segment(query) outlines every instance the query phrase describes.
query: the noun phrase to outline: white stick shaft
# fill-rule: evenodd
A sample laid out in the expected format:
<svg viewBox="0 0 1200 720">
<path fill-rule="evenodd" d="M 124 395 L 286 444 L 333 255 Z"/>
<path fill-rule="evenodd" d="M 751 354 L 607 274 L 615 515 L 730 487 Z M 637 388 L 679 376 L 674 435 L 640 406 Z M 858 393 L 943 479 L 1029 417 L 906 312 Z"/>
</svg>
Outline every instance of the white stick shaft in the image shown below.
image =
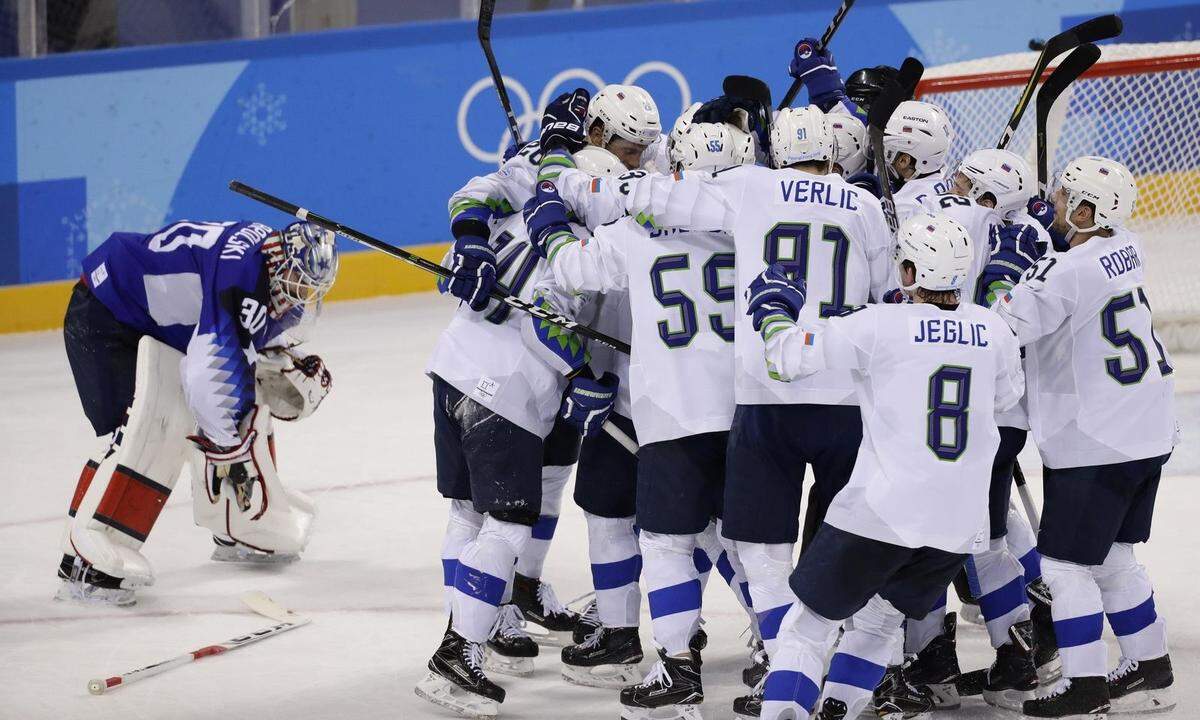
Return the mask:
<svg viewBox="0 0 1200 720">
<path fill-rule="evenodd" d="M 1026 484 L 1019 484 L 1017 489 L 1032 529 L 1035 535 L 1039 532 L 1040 524 L 1039 514 L 1036 506 L 1033 500 L 1031 492 Z"/>
<path fill-rule="evenodd" d="M 601 428 L 607 433 L 630 453 L 636 455 L 639 449 L 638 444 L 611 421 L 606 421 Z"/>
</svg>

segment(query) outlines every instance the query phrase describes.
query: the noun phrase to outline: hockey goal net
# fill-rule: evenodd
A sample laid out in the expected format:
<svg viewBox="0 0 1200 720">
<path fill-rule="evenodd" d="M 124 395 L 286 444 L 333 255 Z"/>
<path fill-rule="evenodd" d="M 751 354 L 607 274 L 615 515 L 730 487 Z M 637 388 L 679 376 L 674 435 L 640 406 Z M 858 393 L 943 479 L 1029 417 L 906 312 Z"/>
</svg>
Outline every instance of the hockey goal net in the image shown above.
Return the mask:
<svg viewBox="0 0 1200 720">
<path fill-rule="evenodd" d="M 1066 161 L 1085 155 L 1101 155 L 1121 161 L 1138 177 L 1139 197 L 1130 227 L 1141 235 L 1149 295 L 1153 303 L 1156 329 L 1163 340 L 1175 350 L 1200 351 L 1200 100 L 1200 41 L 1167 43 L 1103 45 L 1101 59 L 1060 97 L 1049 117 L 1047 133 L 1051 182 Z M 1038 56 L 1032 51 L 928 68 L 917 92 L 919 98 L 945 107 L 957 133 L 950 155 L 951 168 L 969 151 L 995 145 Z M 1035 105 L 1031 103 L 1009 147 L 1035 165 Z"/>
</svg>

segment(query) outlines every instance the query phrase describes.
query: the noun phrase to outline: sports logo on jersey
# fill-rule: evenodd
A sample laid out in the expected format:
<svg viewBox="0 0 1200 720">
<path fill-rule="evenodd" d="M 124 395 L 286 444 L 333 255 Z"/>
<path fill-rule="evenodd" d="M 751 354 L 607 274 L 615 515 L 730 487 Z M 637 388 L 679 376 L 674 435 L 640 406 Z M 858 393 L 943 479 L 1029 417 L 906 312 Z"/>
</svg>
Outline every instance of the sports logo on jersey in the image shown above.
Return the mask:
<svg viewBox="0 0 1200 720">
<path fill-rule="evenodd" d="M 808 42 L 800 42 L 796 48 L 796 55 L 801 59 L 807 59 L 813 55 L 813 48 Z"/>
</svg>

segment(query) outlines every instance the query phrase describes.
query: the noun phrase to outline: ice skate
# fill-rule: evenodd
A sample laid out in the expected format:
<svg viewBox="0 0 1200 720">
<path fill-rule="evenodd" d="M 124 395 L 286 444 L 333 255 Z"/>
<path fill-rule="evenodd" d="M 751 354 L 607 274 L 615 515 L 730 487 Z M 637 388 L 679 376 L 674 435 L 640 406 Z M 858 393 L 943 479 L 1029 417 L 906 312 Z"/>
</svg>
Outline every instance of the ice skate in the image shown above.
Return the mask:
<svg viewBox="0 0 1200 720">
<path fill-rule="evenodd" d="M 666 655 L 665 651 L 659 650 L 660 660 L 641 683 L 623 689 L 620 694 L 622 720 L 701 720 L 700 705 L 704 700 L 699 657 L 693 653 L 687 658 L 679 658 Z"/>
<path fill-rule="evenodd" d="M 533 658 L 539 654 L 539 647 L 525 631 L 525 622 L 520 610 L 510 603 L 501 606 L 490 637 L 486 645 L 484 666 L 486 670 L 507 675 L 522 677 L 531 675 L 534 671 Z"/>
<path fill-rule="evenodd" d="M 562 678 L 568 682 L 583 686 L 607 688 L 621 688 L 636 682 L 640 675 L 638 665 L 644 657 L 637 628 L 609 628 L 600 626 L 585 638 L 584 642 L 562 648 Z"/>
<path fill-rule="evenodd" d="M 275 564 L 290 563 L 299 560 L 299 553 L 266 552 L 214 534 L 213 538 L 214 546 L 210 559 L 219 562 L 233 562 L 253 564 Z"/>
<path fill-rule="evenodd" d="M 1177 703 L 1172 690 L 1173 682 L 1173 673 L 1169 654 L 1152 660 L 1134 661 L 1122 656 L 1116 669 L 1108 675 L 1107 680 L 1112 715 L 1163 712 L 1173 709 Z"/>
<path fill-rule="evenodd" d="M 928 687 L 938 710 L 954 709 L 960 706 L 961 701 L 955 682 L 961 671 L 958 663 L 956 651 L 956 634 L 957 620 L 956 615 L 947 613 L 945 617 L 943 633 L 931 641 L 904 669 L 904 676 L 911 685 Z"/>
<path fill-rule="evenodd" d="M 512 596 L 512 603 L 520 609 L 526 621 L 535 627 L 528 628 L 528 633 L 538 644 L 556 647 L 563 647 L 572 641 L 574 630 L 579 618 L 577 614 L 570 611 L 559 601 L 550 585 L 536 578 L 531 578 L 518 573 L 514 576 Z"/>
<path fill-rule="evenodd" d="M 765 649 L 761 641 L 756 640 L 752 646 L 751 657 L 751 665 L 742 671 L 742 682 L 747 686 L 753 688 L 759 684 L 769 671 L 769 667 L 766 654 Z"/>
<path fill-rule="evenodd" d="M 1048 693 L 1023 703 L 1023 713 L 1026 718 L 1052 718 L 1062 720 L 1106 720 L 1110 707 L 1106 677 L 1078 677 L 1076 678 L 1062 678 L 1056 686 Z"/>
<path fill-rule="evenodd" d="M 1033 699 L 1038 685 L 1038 677 L 1033 654 L 1033 628 L 1030 619 L 1016 624 L 1008 628 L 1011 642 L 998 648 L 996 658 L 988 672 L 985 685 L 982 692 L 983 698 L 988 704 L 1020 713 L 1025 700 Z"/>
<path fill-rule="evenodd" d="M 572 640 L 574 645 L 580 645 L 584 643 L 590 635 L 602 625 L 599 619 L 596 601 L 593 594 L 592 599 L 588 601 L 578 615 L 578 619 L 572 633 Z"/>
<path fill-rule="evenodd" d="M 907 669 L 900 666 L 890 666 L 873 694 L 873 705 L 876 715 L 884 720 L 927 720 L 936 706 L 935 700 L 928 687 L 915 685 L 907 677 Z"/>
<path fill-rule="evenodd" d="M 766 675 L 765 673 L 749 694 L 736 698 L 733 702 L 733 708 L 735 720 L 755 720 L 761 716 L 763 697 L 763 690 L 765 683 Z"/>
<path fill-rule="evenodd" d="M 128 607 L 134 605 L 137 601 L 134 589 L 121 587 L 121 579 L 110 576 L 83 563 L 78 557 L 74 558 L 64 556 L 58 571 L 58 577 L 63 581 L 55 595 L 55 600 L 95 605 L 107 605 L 119 607 Z"/>
<path fill-rule="evenodd" d="M 478 718 L 493 718 L 498 714 L 499 704 L 505 699 L 505 690 L 487 679 L 482 669 L 484 650 L 481 644 L 469 642 L 452 630 L 447 630 L 438 649 L 428 663 L 429 673 L 414 687 L 415 695 L 467 717 Z"/>
<path fill-rule="evenodd" d="M 1027 585 L 1026 592 L 1031 604 L 1031 617 L 1034 633 L 1034 655 L 1039 677 L 1039 685 L 1050 686 L 1061 677 L 1061 665 L 1051 613 L 1051 602 L 1052 598 L 1049 588 L 1041 578 Z"/>
</svg>

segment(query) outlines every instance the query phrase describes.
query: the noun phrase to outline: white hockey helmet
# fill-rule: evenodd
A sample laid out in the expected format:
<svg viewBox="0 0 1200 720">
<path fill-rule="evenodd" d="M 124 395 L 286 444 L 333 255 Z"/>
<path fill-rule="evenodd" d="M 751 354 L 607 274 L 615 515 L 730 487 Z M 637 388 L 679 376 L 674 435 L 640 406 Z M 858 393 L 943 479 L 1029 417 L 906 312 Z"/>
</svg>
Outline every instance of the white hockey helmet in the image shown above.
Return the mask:
<svg viewBox="0 0 1200 720">
<path fill-rule="evenodd" d="M 701 170 L 751 163 L 755 160 L 754 142 L 752 135 L 729 123 L 692 123 L 691 119 L 701 104 L 695 103 L 680 115 L 668 138 L 668 148 L 672 169 Z"/>
<path fill-rule="evenodd" d="M 1029 200 L 1035 194 L 1035 180 L 1031 170 L 1023 158 L 1008 150 L 988 148 L 969 153 L 960 163 L 957 171 L 971 183 L 966 195 L 977 202 L 985 195 L 991 195 L 995 203 L 995 209 L 1003 218 L 1024 209 Z"/>
<path fill-rule="evenodd" d="M 806 107 L 788 108 L 777 113 L 773 120 L 770 138 L 772 167 L 781 168 L 803 162 L 828 162 L 834 160 L 836 152 L 836 140 L 825 114 L 813 104 Z"/>
<path fill-rule="evenodd" d="M 968 232 L 961 224 L 947 216 L 923 212 L 913 216 L 902 224 L 898 230 L 895 258 L 898 265 L 906 261 L 913 263 L 915 270 L 915 282 L 902 288 L 910 292 L 918 287 L 928 290 L 941 292 L 961 289 L 967 279 L 973 257 L 971 242 Z"/>
<path fill-rule="evenodd" d="M 1059 178 L 1059 185 L 1066 193 L 1066 222 L 1076 232 L 1092 232 L 1099 228 L 1112 229 L 1121 225 L 1133 214 L 1138 192 L 1136 183 L 1130 171 L 1123 165 L 1113 160 L 1097 156 L 1085 156 L 1069 162 Z M 1089 201 L 1094 207 L 1093 226 L 1084 228 L 1076 227 L 1069 218 L 1083 201 Z"/>
<path fill-rule="evenodd" d="M 867 138 L 865 125 L 857 119 L 844 113 L 838 112 L 832 112 L 827 114 L 829 125 L 835 138 L 837 151 L 835 162 L 841 167 L 843 176 L 848 177 L 862 170 L 867 162 Z"/>
<path fill-rule="evenodd" d="M 615 135 L 639 145 L 649 145 L 659 137 L 662 129 L 658 110 L 654 101 L 647 91 L 637 86 L 608 84 L 591 98 L 587 113 L 586 124 L 588 130 L 598 119 L 603 125 L 603 144 L 607 145 Z"/>
<path fill-rule="evenodd" d="M 578 169 L 594 177 L 622 174 L 628 170 L 620 159 L 610 151 L 597 146 L 587 145 L 572 155 Z"/>
<path fill-rule="evenodd" d="M 947 114 L 940 106 L 930 103 L 912 100 L 901 102 L 889 119 L 884 131 L 885 162 L 890 169 L 898 153 L 906 153 L 915 159 L 916 175 L 923 176 L 940 170 L 945 166 L 948 152 L 955 136 Z"/>
</svg>

